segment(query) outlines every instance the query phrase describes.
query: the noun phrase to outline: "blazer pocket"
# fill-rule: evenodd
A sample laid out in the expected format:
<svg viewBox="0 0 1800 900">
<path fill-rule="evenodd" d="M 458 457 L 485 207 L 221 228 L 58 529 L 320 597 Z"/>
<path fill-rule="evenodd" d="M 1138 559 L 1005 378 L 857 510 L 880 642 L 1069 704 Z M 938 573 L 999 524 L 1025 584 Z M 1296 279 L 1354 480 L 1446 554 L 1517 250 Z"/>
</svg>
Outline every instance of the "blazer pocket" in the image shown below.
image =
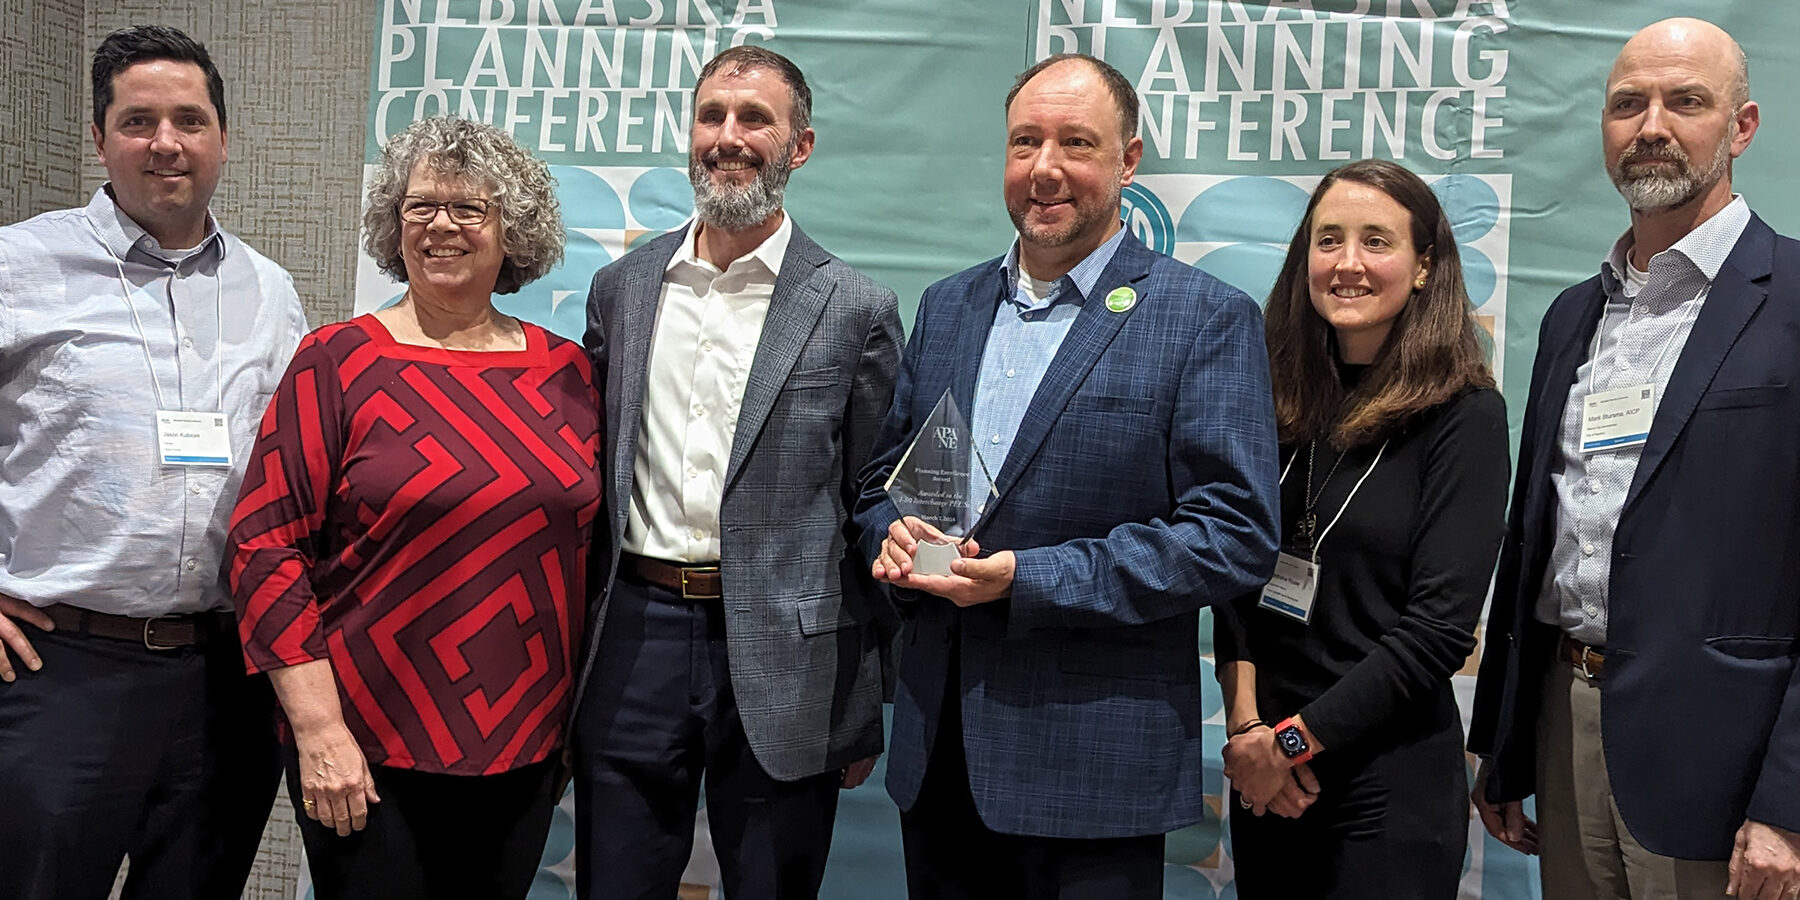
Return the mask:
<svg viewBox="0 0 1800 900">
<path fill-rule="evenodd" d="M 1106 394 L 1087 394 L 1077 393 L 1068 400 L 1066 411 L 1073 412 L 1125 413 L 1163 418 L 1168 417 L 1170 401 L 1163 398 L 1140 396 L 1126 396 Z"/>
<path fill-rule="evenodd" d="M 1791 638 L 1775 636 L 1753 636 L 1733 635 L 1708 638 L 1705 642 L 1706 646 L 1726 656 L 1744 660 L 1767 660 L 1787 658 L 1795 655 L 1795 641 Z"/>
<path fill-rule="evenodd" d="M 840 372 L 838 365 L 824 367 L 790 373 L 783 385 L 783 390 L 788 391 L 830 387 L 839 384 Z"/>
<path fill-rule="evenodd" d="M 1700 398 L 1696 409 L 1702 410 L 1761 407 L 1773 405 L 1788 393 L 1788 387 L 1783 384 L 1716 389 L 1710 390 Z"/>
<path fill-rule="evenodd" d="M 800 629 L 803 635 L 810 637 L 842 630 L 857 625 L 855 619 L 844 606 L 841 595 L 825 595 L 800 600 L 797 604 Z"/>
</svg>

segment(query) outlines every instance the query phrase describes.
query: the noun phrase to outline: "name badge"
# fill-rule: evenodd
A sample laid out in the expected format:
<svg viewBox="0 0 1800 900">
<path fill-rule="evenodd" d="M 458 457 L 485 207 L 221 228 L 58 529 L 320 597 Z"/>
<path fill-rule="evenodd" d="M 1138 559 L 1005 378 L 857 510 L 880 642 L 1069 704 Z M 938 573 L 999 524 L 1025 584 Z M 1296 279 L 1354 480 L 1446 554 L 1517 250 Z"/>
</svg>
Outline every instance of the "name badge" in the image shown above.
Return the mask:
<svg viewBox="0 0 1800 900">
<path fill-rule="evenodd" d="M 1309 622 L 1317 587 L 1319 566 L 1314 562 L 1283 552 L 1278 555 L 1274 575 L 1264 589 L 1259 606 L 1305 623 Z"/>
<path fill-rule="evenodd" d="M 1585 453 L 1642 445 L 1647 441 L 1654 416 L 1653 385 L 1643 384 L 1618 389 L 1591 393 L 1584 398 L 1580 442 L 1580 452 Z"/>
<path fill-rule="evenodd" d="M 232 463 L 227 418 L 225 413 L 158 410 L 156 416 L 160 458 L 164 466 L 179 466 L 229 467 Z"/>
</svg>

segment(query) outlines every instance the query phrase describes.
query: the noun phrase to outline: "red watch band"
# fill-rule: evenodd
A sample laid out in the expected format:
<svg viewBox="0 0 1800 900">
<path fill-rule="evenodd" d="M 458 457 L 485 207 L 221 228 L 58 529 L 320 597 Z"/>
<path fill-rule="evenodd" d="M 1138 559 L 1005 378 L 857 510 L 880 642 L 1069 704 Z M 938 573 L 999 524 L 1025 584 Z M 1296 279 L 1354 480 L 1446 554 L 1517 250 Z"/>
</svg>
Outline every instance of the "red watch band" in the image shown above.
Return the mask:
<svg viewBox="0 0 1800 900">
<path fill-rule="evenodd" d="M 1310 742 L 1302 739 L 1306 746 L 1305 750 L 1297 755 L 1287 757 L 1291 767 L 1306 763 L 1315 756 L 1315 751 Z M 1274 725 L 1278 748 L 1280 744 L 1280 735 L 1290 728 L 1298 729 L 1299 727 L 1295 717 L 1291 716 Z"/>
</svg>

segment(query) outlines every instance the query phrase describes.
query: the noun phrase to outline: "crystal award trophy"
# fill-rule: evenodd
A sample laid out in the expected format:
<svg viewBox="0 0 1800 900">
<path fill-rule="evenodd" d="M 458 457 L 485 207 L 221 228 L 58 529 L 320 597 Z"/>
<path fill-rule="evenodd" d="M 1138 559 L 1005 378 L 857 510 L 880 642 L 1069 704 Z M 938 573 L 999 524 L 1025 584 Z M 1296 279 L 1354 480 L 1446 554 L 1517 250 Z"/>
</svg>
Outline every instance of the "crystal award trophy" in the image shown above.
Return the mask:
<svg viewBox="0 0 1800 900">
<path fill-rule="evenodd" d="M 950 563 L 961 556 L 960 546 L 978 517 L 977 502 L 983 509 L 990 498 L 997 495 L 988 470 L 978 451 L 972 447 L 968 425 L 949 391 L 945 392 L 923 423 L 918 434 L 888 479 L 885 489 L 902 516 L 913 516 L 931 525 L 949 539 L 942 542 L 921 539 L 913 556 L 913 573 L 924 575 L 950 575 Z M 971 491 L 980 492 L 980 498 L 971 503 Z"/>
</svg>

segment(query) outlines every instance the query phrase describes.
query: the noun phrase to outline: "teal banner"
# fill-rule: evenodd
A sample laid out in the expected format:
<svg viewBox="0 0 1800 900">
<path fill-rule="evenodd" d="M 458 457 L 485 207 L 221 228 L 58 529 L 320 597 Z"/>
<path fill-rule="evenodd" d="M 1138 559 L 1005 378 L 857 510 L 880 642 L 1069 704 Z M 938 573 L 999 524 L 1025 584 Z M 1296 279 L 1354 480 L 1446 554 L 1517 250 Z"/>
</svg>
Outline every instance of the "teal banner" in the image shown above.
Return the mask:
<svg viewBox="0 0 1800 900">
<path fill-rule="evenodd" d="M 1014 235 L 1000 200 L 1004 98 L 1015 74 L 1044 55 L 1072 51 L 1101 55 L 1135 81 L 1143 109 L 1144 164 L 1124 196 L 1129 227 L 1150 246 L 1208 270 L 1259 298 L 1267 293 L 1312 185 L 1334 165 L 1368 156 L 1399 160 L 1427 178 L 1452 216 L 1469 286 L 1517 429 L 1543 309 L 1563 287 L 1590 276 L 1629 220 L 1602 167 L 1599 120 L 1604 79 L 1618 50 L 1633 31 L 1666 16 L 1704 14 L 1739 38 L 1751 60 L 1752 96 L 1763 100 L 1764 125 L 1734 173 L 1736 187 L 1779 232 L 1800 231 L 1800 180 L 1787 162 L 1800 144 L 1800 123 L 1774 91 L 1800 80 L 1800 57 L 1791 47 L 1800 12 L 1792 3 L 1558 0 L 834 0 L 378 0 L 374 17 L 366 160 L 374 161 L 384 140 L 418 117 L 452 112 L 506 128 L 554 168 L 569 234 L 567 261 L 557 272 L 502 301 L 502 309 L 579 338 L 587 287 L 594 271 L 691 216 L 687 129 L 698 68 L 719 49 L 754 41 L 794 58 L 814 86 L 817 151 L 790 184 L 786 208 L 816 240 L 900 294 L 907 320 L 926 284 L 1005 250 Z M 880 769 L 869 785 L 845 795 L 825 893 L 835 900 L 903 898 L 897 813 L 880 786 Z M 1187 900 L 1234 898 L 1222 763 L 1215 757 L 1205 776 L 1213 814 L 1167 839 L 1166 897 Z M 1536 864 L 1489 839 L 1472 821 L 1462 898 L 1537 899 Z M 572 897 L 572 821 L 567 805 L 558 815 L 534 898 Z M 358 313 L 388 304 L 403 291 L 362 259 L 355 296 Z M 719 896 L 703 819 L 683 898 Z M 1216 687 L 1205 696 L 1209 746 L 1223 747 L 1223 711 Z M 1455 679 L 1466 708 L 1473 691 L 1473 660 Z M 1210 626 L 1196 637 L 1210 672 Z"/>
</svg>

